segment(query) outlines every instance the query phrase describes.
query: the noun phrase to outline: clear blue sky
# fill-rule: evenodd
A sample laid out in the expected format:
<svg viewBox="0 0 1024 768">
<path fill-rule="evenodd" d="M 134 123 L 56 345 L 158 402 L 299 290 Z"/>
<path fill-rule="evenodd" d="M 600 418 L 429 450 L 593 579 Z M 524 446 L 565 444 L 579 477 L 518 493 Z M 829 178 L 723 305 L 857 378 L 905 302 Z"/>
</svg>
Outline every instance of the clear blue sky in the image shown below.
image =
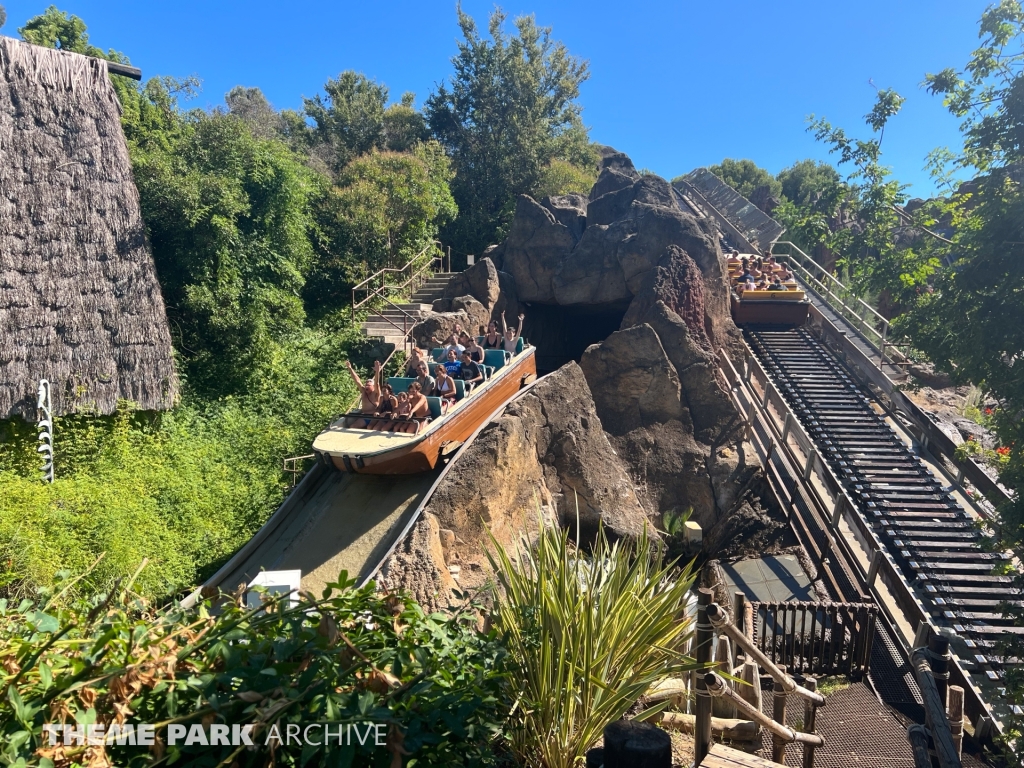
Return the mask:
<svg viewBox="0 0 1024 768">
<path fill-rule="evenodd" d="M 511 15 L 531 12 L 577 55 L 590 61 L 591 78 L 583 87 L 584 118 L 593 139 L 627 152 L 637 165 L 669 177 L 728 158 L 749 158 L 775 173 L 799 158 L 828 156 L 805 130 L 808 114 L 822 115 L 856 135 L 868 134 L 862 119 L 875 99 L 869 78 L 880 88 L 893 87 L 908 99 L 903 111 L 886 131 L 883 155 L 900 180 L 913 184 L 912 194 L 928 195 L 932 184 L 923 169 L 925 153 L 939 145 L 960 146 L 956 121 L 919 85 L 926 72 L 964 64 L 977 43 L 977 21 L 988 0 L 860 0 L 854 4 L 814 0 L 736 1 L 509 0 L 503 7 Z M 93 45 L 121 50 L 149 77 L 154 75 L 199 76 L 204 84 L 198 105 L 212 108 L 236 84 L 260 87 L 277 108 L 300 108 L 302 97 L 316 94 L 328 77 L 353 68 L 388 85 L 395 100 L 405 91 L 414 91 L 419 106 L 437 82 L 449 76 L 458 33 L 453 2 L 394 0 L 388 3 L 227 1 L 129 2 L 117 0 L 53 0 L 87 22 Z M 0 0 L 8 10 L 7 36 L 47 6 L 51 0 Z M 492 2 L 466 0 L 463 7 L 485 27 Z"/>
</svg>

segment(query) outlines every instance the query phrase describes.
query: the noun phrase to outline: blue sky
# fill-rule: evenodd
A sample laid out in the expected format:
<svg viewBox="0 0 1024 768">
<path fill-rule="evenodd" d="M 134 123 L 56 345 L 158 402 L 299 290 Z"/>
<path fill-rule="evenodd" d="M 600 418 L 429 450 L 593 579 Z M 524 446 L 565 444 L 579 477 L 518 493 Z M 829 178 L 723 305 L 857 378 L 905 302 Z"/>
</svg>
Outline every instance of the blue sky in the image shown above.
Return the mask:
<svg viewBox="0 0 1024 768">
<path fill-rule="evenodd" d="M 912 185 L 911 193 L 926 196 L 933 187 L 923 167 L 925 153 L 937 146 L 959 147 L 958 123 L 919 85 L 925 73 L 964 64 L 977 44 L 977 21 L 988 0 L 860 0 L 856 3 L 783 0 L 773 2 L 685 0 L 644 2 L 508 0 L 503 7 L 511 16 L 531 12 L 577 55 L 590 61 L 591 78 L 583 87 L 584 118 L 593 139 L 627 152 L 637 165 L 669 177 L 728 158 L 749 158 L 774 172 L 805 156 L 827 159 L 827 152 L 805 131 L 808 114 L 823 116 L 857 136 L 868 134 L 862 118 L 875 99 L 872 85 L 894 88 L 908 99 L 902 112 L 887 129 L 882 153 L 898 179 Z M 260 87 L 277 108 L 296 108 L 342 70 L 355 69 L 388 85 L 394 98 L 413 90 L 420 105 L 437 82 L 449 76 L 458 33 L 454 2 L 297 2 L 229 1 L 125 2 L 120 0 L 51 0 L 86 20 L 93 44 L 126 52 L 145 75 L 199 76 L 204 83 L 199 106 L 214 107 L 234 84 Z M 8 10 L 7 35 L 50 4 L 50 0 L 0 0 Z M 468 0 L 462 5 L 484 27 L 493 2 Z"/>
</svg>

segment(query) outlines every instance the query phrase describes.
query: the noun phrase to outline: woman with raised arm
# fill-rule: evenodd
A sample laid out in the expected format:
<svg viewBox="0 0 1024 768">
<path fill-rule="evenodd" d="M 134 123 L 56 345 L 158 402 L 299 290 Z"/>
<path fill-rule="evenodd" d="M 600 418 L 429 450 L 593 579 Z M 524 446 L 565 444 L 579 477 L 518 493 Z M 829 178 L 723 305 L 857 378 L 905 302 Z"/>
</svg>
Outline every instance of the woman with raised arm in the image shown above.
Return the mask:
<svg viewBox="0 0 1024 768">
<path fill-rule="evenodd" d="M 381 392 L 381 397 L 375 414 L 378 418 L 370 422 L 368 428 L 372 430 L 383 430 L 390 429 L 393 417 L 397 408 L 398 402 L 393 392 L 391 385 L 387 383 L 383 383 L 380 388 Z"/>
<path fill-rule="evenodd" d="M 514 355 L 516 352 L 518 341 L 521 336 L 523 323 L 525 316 L 522 312 L 518 317 L 519 322 L 518 329 L 514 330 L 507 326 L 505 320 L 504 311 L 501 316 L 503 339 L 503 346 L 506 352 Z"/>
</svg>

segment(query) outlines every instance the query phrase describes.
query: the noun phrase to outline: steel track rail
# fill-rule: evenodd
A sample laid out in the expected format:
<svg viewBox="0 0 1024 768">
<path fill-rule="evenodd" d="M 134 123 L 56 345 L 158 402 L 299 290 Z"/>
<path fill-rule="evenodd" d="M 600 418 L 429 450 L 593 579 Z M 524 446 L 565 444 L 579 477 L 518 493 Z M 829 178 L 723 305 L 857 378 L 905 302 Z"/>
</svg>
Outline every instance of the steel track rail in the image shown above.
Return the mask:
<svg viewBox="0 0 1024 768">
<path fill-rule="evenodd" d="M 824 345 L 804 329 L 778 330 L 752 328 L 745 330 L 746 341 L 824 459 L 837 476 L 862 517 L 915 592 L 930 622 L 957 642 L 972 677 L 996 686 L 1006 673 L 1004 661 L 998 654 L 996 643 L 1003 632 L 1024 633 L 1000 614 L 1000 602 L 1022 598 L 1012 587 L 1011 578 L 994 571 L 1011 562 L 1005 553 L 985 551 L 983 537 L 976 520 L 966 511 L 876 410 L 852 376 Z"/>
</svg>

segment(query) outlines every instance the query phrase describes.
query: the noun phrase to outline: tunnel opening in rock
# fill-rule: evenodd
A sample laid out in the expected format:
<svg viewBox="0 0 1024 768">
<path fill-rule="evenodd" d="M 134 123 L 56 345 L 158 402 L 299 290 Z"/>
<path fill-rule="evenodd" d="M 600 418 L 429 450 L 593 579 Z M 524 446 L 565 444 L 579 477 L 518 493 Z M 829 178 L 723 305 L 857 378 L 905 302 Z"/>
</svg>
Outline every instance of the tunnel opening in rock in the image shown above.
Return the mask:
<svg viewBox="0 0 1024 768">
<path fill-rule="evenodd" d="M 525 307 L 524 336 L 537 347 L 537 363 L 538 373 L 549 373 L 571 361 L 579 361 L 588 346 L 604 341 L 608 336 L 618 330 L 630 302 L 618 302 L 613 304 L 591 305 L 563 305 L 530 304 Z"/>
</svg>

